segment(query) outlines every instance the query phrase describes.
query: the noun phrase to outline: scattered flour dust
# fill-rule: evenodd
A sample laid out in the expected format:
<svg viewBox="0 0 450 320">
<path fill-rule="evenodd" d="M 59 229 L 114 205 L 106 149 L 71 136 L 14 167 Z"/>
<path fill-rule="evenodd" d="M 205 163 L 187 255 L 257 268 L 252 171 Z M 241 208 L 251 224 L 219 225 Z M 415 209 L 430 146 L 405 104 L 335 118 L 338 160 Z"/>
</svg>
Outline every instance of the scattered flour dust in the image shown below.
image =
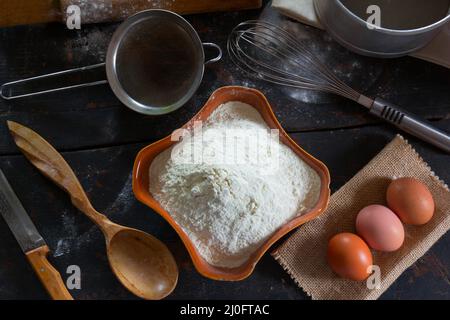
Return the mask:
<svg viewBox="0 0 450 320">
<path fill-rule="evenodd" d="M 138 1 L 120 0 L 61 0 L 62 12 L 66 12 L 68 5 L 77 5 L 80 9 L 82 24 L 106 22 L 122 20 L 140 11 L 147 9 L 161 9 L 172 10 L 176 0 L 142 0 Z"/>
<path fill-rule="evenodd" d="M 202 125 L 202 140 L 195 140 L 197 133 L 191 128 L 191 139 L 183 139 L 173 147 L 159 154 L 152 163 L 149 171 L 150 177 L 149 189 L 154 198 L 169 212 L 194 243 L 202 257 L 212 265 L 231 268 L 242 265 L 280 226 L 314 206 L 318 199 L 320 184 L 320 179 L 317 173 L 305 163 L 288 147 L 272 136 L 279 152 L 273 152 L 268 143 L 260 143 L 261 139 L 255 139 L 259 158 L 257 162 L 233 163 L 229 161 L 210 161 L 213 154 L 216 159 L 228 159 L 229 155 L 222 154 L 229 150 L 223 138 L 227 129 L 244 130 L 249 135 L 271 131 L 256 109 L 249 105 L 235 101 L 220 105 Z M 173 156 L 173 151 L 176 147 L 181 154 L 188 155 L 194 150 L 192 141 L 201 141 L 202 152 L 207 155 L 199 162 L 184 162 Z M 244 160 L 250 161 L 253 155 L 247 147 L 242 149 L 245 139 L 236 138 L 232 147 L 245 152 Z M 268 163 L 278 163 L 275 169 L 267 169 Z"/>
</svg>

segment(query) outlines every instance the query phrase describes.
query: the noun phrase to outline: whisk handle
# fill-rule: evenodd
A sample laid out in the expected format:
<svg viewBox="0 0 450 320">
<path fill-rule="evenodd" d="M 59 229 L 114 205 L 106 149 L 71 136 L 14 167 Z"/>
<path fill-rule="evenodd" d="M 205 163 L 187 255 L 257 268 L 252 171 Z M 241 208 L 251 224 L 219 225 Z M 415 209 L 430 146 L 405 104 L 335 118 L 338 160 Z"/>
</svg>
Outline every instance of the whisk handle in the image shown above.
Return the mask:
<svg viewBox="0 0 450 320">
<path fill-rule="evenodd" d="M 397 106 L 380 98 L 376 98 L 373 103 L 369 112 L 387 121 L 406 132 L 427 142 L 449 153 L 450 153 L 450 136 L 445 132 L 438 129 L 427 122 L 422 120 L 417 117 L 406 112 Z"/>
</svg>

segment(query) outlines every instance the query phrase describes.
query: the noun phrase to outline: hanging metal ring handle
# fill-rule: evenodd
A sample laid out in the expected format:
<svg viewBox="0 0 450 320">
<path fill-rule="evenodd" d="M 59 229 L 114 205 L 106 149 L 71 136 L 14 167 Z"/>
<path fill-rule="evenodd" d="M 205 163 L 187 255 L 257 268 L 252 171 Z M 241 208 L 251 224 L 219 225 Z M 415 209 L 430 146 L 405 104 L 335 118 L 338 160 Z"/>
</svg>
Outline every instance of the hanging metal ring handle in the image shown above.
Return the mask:
<svg viewBox="0 0 450 320">
<path fill-rule="evenodd" d="M 222 58 L 223 54 L 222 49 L 217 44 L 213 43 L 202 43 L 203 47 L 210 47 L 215 49 L 218 51 L 218 55 L 215 57 L 206 61 L 205 61 L 204 65 L 207 65 L 218 61 Z"/>
</svg>

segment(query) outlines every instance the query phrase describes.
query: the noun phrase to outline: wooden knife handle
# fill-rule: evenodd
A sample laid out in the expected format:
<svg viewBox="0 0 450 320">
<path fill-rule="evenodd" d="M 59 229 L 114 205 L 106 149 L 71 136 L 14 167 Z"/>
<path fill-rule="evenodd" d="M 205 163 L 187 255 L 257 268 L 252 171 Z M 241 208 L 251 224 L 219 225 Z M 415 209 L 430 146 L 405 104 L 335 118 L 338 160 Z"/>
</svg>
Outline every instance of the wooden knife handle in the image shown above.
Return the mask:
<svg viewBox="0 0 450 320">
<path fill-rule="evenodd" d="M 50 263 L 47 258 L 49 250 L 48 246 L 45 245 L 33 250 L 26 253 L 27 258 L 33 267 L 40 280 L 50 295 L 54 300 L 74 300 L 68 291 L 60 274 Z"/>
</svg>

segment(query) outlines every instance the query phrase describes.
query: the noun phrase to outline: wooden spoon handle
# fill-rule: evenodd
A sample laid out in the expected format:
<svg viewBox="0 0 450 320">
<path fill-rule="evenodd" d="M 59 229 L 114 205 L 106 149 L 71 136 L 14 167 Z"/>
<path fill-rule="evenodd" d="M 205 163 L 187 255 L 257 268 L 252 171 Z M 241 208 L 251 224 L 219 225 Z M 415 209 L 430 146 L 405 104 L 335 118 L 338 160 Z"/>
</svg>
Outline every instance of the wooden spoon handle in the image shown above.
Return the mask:
<svg viewBox="0 0 450 320">
<path fill-rule="evenodd" d="M 70 195 L 72 204 L 98 224 L 102 224 L 107 218 L 103 215 L 97 212 L 92 206 L 88 198 L 79 181 L 73 171 L 64 159 L 47 141 L 34 131 L 22 125 L 12 121 L 7 121 L 8 126 L 17 146 L 24 154 L 33 165 Z"/>
<path fill-rule="evenodd" d="M 47 258 L 47 255 L 50 249 L 45 245 L 33 250 L 26 253 L 27 258 L 33 267 L 40 280 L 50 295 L 54 300 L 73 300 L 72 296 L 71 296 L 66 287 L 60 274 L 50 263 Z"/>
</svg>

